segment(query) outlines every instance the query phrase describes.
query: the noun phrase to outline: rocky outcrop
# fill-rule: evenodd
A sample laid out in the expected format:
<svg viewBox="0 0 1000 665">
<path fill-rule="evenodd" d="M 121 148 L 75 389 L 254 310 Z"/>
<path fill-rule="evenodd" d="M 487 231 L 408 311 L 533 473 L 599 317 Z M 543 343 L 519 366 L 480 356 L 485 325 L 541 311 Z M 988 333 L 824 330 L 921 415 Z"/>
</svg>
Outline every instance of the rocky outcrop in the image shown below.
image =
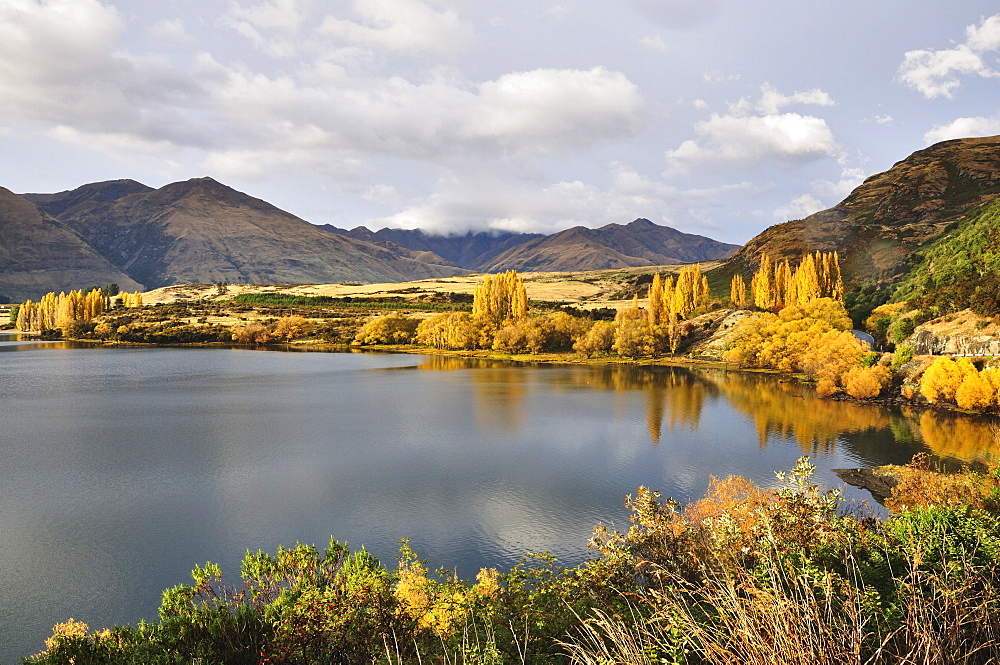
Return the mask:
<svg viewBox="0 0 1000 665">
<path fill-rule="evenodd" d="M 687 334 L 683 343 L 683 353 L 693 358 L 709 360 L 721 361 L 723 352 L 727 349 L 732 336 L 733 329 L 739 322 L 754 314 L 748 310 L 718 310 L 694 318 L 686 324 Z"/>
<path fill-rule="evenodd" d="M 916 355 L 963 355 L 986 356 L 1000 355 L 1000 337 L 990 335 L 960 334 L 948 335 L 935 333 L 928 330 L 918 330 L 904 342 L 913 347 Z"/>
<path fill-rule="evenodd" d="M 1000 356 L 1000 327 L 994 319 L 978 316 L 969 310 L 963 311 L 926 322 L 916 327 L 915 331 L 902 343 L 913 347 L 915 355 L 955 355 Z"/>
</svg>

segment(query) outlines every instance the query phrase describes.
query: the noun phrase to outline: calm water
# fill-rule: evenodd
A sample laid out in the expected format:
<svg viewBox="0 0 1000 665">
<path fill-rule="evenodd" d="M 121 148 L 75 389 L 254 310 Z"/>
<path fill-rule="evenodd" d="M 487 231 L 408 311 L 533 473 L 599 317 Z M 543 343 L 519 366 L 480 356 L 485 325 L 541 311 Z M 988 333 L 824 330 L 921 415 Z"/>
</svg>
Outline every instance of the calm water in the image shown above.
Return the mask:
<svg viewBox="0 0 1000 665">
<path fill-rule="evenodd" d="M 368 549 L 391 565 L 402 536 L 434 567 L 449 567 L 470 578 L 480 566 L 510 567 L 526 550 L 550 550 L 568 564 L 587 557 L 585 544 L 595 523 L 628 526 L 622 498 L 644 484 L 682 500 L 698 498 L 712 475 L 740 474 L 767 484 L 805 452 L 814 455 L 824 483 L 840 485 L 828 469 L 904 462 L 920 449 L 968 461 L 987 455 L 988 427 L 981 422 L 818 400 L 792 383 L 719 371 L 664 368 L 529 366 L 392 354 L 289 353 L 220 349 L 78 349 L 62 343 L 27 344 L 0 340 L 0 664 L 38 651 L 54 623 L 72 617 L 98 627 L 155 618 L 162 590 L 185 581 L 193 564 L 215 561 L 234 582 L 246 549 L 267 551 L 299 541 L 324 545 L 331 536 Z"/>
</svg>

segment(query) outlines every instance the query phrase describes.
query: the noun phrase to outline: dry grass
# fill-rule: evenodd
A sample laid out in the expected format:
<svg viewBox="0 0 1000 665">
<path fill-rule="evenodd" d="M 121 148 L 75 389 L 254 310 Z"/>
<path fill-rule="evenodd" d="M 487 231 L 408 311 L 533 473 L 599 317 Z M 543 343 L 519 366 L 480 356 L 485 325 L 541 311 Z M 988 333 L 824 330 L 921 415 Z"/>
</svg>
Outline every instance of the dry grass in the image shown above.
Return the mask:
<svg viewBox="0 0 1000 665">
<path fill-rule="evenodd" d="M 143 293 L 144 304 L 171 303 L 180 300 L 225 300 L 242 293 L 282 292 L 296 295 L 342 297 L 411 297 L 439 293 L 472 294 L 476 284 L 482 280 L 481 273 L 451 277 L 420 280 L 402 283 L 360 284 L 315 284 L 257 285 L 229 284 L 227 294 L 219 295 L 214 284 L 193 284 L 164 287 Z M 618 307 L 623 301 L 612 299 L 622 291 L 624 282 L 643 274 L 679 272 L 680 265 L 564 273 L 522 273 L 530 299 L 572 304 L 582 307 Z M 714 267 L 718 262 L 702 263 L 703 269 Z"/>
<path fill-rule="evenodd" d="M 994 665 L 1000 662 L 1000 624 L 994 608 L 996 583 L 989 572 L 973 569 L 971 576 L 959 577 L 917 571 L 902 581 L 904 599 L 902 624 L 892 629 L 873 605 L 862 579 L 847 582 L 828 574 L 808 574 L 774 559 L 758 570 L 732 569 L 714 574 L 698 586 L 677 577 L 668 581 L 668 591 L 651 593 L 641 604 L 631 604 L 628 615 L 597 612 L 581 624 L 564 646 L 573 665 L 817 665 Z M 857 573 L 848 560 L 848 569 Z"/>
</svg>

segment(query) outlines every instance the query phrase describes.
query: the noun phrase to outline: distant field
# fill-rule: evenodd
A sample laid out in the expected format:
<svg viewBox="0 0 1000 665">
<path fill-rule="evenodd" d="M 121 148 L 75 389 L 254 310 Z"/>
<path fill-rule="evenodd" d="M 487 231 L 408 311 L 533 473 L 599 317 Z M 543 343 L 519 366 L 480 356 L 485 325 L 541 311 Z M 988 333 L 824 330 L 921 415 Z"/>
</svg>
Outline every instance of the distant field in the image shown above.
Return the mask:
<svg viewBox="0 0 1000 665">
<path fill-rule="evenodd" d="M 210 301 L 227 300 L 242 294 L 286 294 L 296 296 L 323 296 L 331 298 L 414 298 L 453 293 L 470 295 L 483 275 L 465 275 L 445 278 L 421 280 L 401 283 L 365 284 L 258 285 L 229 284 L 227 294 L 219 294 L 216 285 L 181 285 L 160 288 L 143 294 L 143 304 L 170 303 L 181 301 L 206 300 Z M 631 298 L 628 288 L 639 276 L 657 273 L 677 273 L 680 265 L 565 273 L 523 273 L 529 299 L 570 304 L 583 308 L 616 307 L 626 295 Z M 706 262 L 701 264 L 704 271 L 715 267 L 720 262 Z"/>
</svg>

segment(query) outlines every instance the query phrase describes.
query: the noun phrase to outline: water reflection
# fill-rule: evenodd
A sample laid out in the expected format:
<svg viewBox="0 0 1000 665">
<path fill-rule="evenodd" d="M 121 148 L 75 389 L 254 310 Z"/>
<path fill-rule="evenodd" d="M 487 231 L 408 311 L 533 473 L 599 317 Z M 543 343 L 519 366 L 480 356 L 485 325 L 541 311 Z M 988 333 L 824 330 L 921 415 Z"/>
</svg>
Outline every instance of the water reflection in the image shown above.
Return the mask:
<svg viewBox="0 0 1000 665">
<path fill-rule="evenodd" d="M 84 349 L 56 342 L 58 353 L 44 345 L 18 344 L 3 358 L 0 396 L 0 552 L 7 572 L 0 575 L 0 664 L 38 650 L 53 624 L 71 616 L 97 626 L 154 617 L 161 590 L 184 580 L 194 562 L 212 560 L 234 575 L 244 552 L 302 541 L 323 544 L 331 535 L 365 547 L 391 565 L 400 537 L 409 537 L 420 556 L 469 576 L 482 566 L 510 566 L 527 550 L 550 550 L 568 564 L 586 557 L 584 545 L 595 523 L 628 526 L 621 499 L 643 484 L 685 502 L 702 496 L 710 475 L 739 474 L 764 485 L 805 451 L 815 454 L 820 482 L 840 484 L 829 468 L 904 463 L 918 450 L 968 462 L 998 453 L 991 420 L 819 400 L 805 388 L 778 378 L 683 367 L 524 365 L 489 360 L 394 354 L 308 354 L 219 349 Z"/>
<path fill-rule="evenodd" d="M 963 462 L 994 462 L 1000 459 L 1000 430 L 995 419 L 929 411 L 924 411 L 919 417 L 919 436 L 928 449 L 939 457 L 954 459 Z"/>
<path fill-rule="evenodd" d="M 903 461 L 922 447 L 940 458 L 967 463 L 1000 460 L 1000 425 L 994 417 L 978 417 L 909 407 L 893 408 L 820 398 L 809 387 L 783 377 L 733 372 L 713 368 L 659 367 L 624 365 L 601 365 L 574 367 L 574 372 L 556 372 L 551 366 L 535 365 L 534 369 L 550 369 L 545 378 L 545 390 L 590 389 L 612 394 L 642 392 L 646 406 L 646 426 L 651 444 L 658 445 L 666 432 L 699 429 L 707 400 L 723 400 L 752 420 L 760 449 L 776 442 L 795 444 L 806 455 L 829 455 L 859 434 L 884 431 L 899 448 Z M 473 370 L 477 423 L 485 430 L 516 432 L 524 427 L 530 373 L 509 371 L 518 364 L 486 359 L 431 356 L 418 367 L 430 370 Z"/>
</svg>

